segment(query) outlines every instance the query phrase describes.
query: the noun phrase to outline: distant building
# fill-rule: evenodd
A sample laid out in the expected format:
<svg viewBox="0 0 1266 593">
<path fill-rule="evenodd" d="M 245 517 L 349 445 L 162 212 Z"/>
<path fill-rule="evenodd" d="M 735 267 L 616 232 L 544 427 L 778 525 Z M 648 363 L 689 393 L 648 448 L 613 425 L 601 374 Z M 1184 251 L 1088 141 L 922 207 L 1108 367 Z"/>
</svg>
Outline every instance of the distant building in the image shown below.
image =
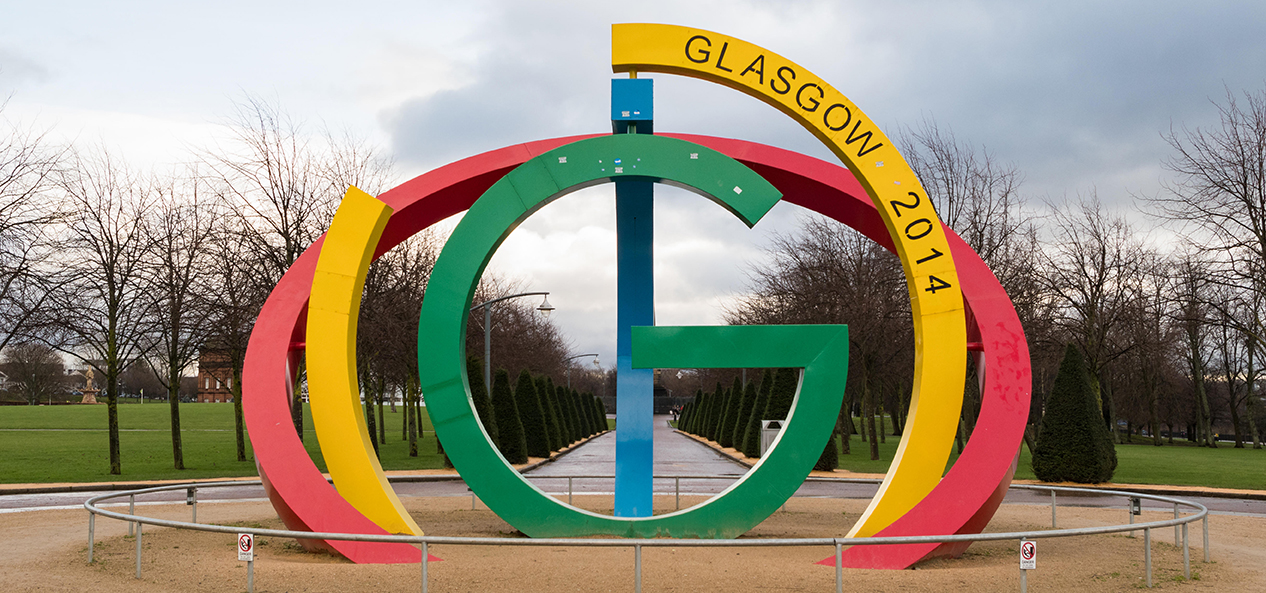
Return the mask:
<svg viewBox="0 0 1266 593">
<path fill-rule="evenodd" d="M 232 401 L 232 371 L 228 355 L 224 351 L 208 349 L 202 349 L 199 354 L 199 370 L 196 397 L 196 401 L 202 403 L 223 403 Z"/>
</svg>

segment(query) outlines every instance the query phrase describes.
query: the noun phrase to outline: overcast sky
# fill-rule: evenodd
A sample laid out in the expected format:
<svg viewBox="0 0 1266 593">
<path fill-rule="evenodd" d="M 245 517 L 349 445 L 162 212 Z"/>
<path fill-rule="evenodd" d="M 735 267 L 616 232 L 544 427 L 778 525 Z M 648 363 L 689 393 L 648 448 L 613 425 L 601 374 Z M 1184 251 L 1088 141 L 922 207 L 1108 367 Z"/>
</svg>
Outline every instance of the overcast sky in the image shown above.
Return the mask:
<svg viewBox="0 0 1266 593">
<path fill-rule="evenodd" d="M 523 141 L 580 133 L 609 131 L 610 25 L 616 22 L 660 22 L 698 27 L 737 36 L 786 56 L 833 83 L 890 133 L 929 117 L 1025 173 L 1024 194 L 1036 202 L 1061 200 L 1094 191 L 1114 208 L 1131 209 L 1131 195 L 1157 193 L 1168 148 L 1160 134 L 1172 126 L 1207 127 L 1218 122 L 1214 102 L 1231 92 L 1262 91 L 1266 75 L 1266 4 L 1258 2 L 777 2 L 415 2 L 408 3 L 244 2 L 38 2 L 4 0 L 0 2 L 0 95 L 9 97 L 4 117 L 51 130 L 55 137 L 112 146 L 140 167 L 183 160 L 189 147 L 204 145 L 236 101 L 249 92 L 276 102 L 298 119 L 367 136 L 395 158 L 399 182 L 461 157 Z M 611 189 L 595 188 L 565 198 L 540 211 L 514 233 L 495 258 L 491 269 L 523 280 L 529 289 L 551 291 L 557 319 L 578 352 L 599 352 L 608 366 L 614 363 L 614 209 Z M 760 261 L 770 233 L 794 230 L 799 209 L 782 204 L 752 231 L 712 203 L 677 190 L 660 189 L 656 207 L 657 320 L 661 325 L 718 323 L 722 306 L 745 290 L 745 268 Z M 655 74 L 657 130 L 721 135 L 767 143 L 829 159 L 829 154 L 806 131 L 760 102 L 714 84 Z"/>
</svg>

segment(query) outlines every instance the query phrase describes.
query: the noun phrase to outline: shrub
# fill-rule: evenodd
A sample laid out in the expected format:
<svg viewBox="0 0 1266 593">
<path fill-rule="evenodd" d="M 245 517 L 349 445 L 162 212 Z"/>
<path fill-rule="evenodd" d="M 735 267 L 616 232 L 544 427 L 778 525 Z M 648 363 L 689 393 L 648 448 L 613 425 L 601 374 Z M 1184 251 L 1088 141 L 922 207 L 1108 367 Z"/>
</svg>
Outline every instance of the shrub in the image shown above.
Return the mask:
<svg viewBox="0 0 1266 593">
<path fill-rule="evenodd" d="M 504 458 L 511 464 L 521 464 L 527 462 L 527 447 L 523 427 L 517 406 L 509 385 L 508 373 L 503 369 L 498 369 L 494 377 L 492 395 L 492 401 L 499 433 L 499 449 Z"/>
<path fill-rule="evenodd" d="M 768 403 L 773 381 L 773 371 L 766 370 L 763 375 L 748 423 L 742 450 L 745 456 L 755 458 L 760 456 L 761 422 Z"/>
<path fill-rule="evenodd" d="M 551 379 L 543 375 L 536 378 L 537 393 L 541 403 L 548 436 L 548 443 L 550 451 L 557 451 L 563 447 L 561 429 L 557 415 L 556 396 Z"/>
<path fill-rule="evenodd" d="M 525 369 L 519 375 L 514 395 L 515 400 L 523 427 L 527 454 L 532 457 L 548 458 L 550 449 L 549 444 L 549 436 L 546 428 L 542 406 L 536 391 L 535 383 L 529 371 Z"/>
<path fill-rule="evenodd" d="M 767 408 L 763 420 L 784 420 L 789 415 L 794 399 L 798 383 L 799 369 L 783 368 L 776 372 Z"/>
<path fill-rule="evenodd" d="M 467 369 L 468 380 L 470 387 L 472 401 L 479 420 L 493 445 L 499 449 L 499 435 L 493 405 L 483 380 L 482 361 L 478 358 L 468 358 Z"/>
<path fill-rule="evenodd" d="M 724 447 L 734 447 L 734 430 L 742 403 L 743 395 L 743 388 L 740 378 L 736 376 L 732 385 L 728 392 L 727 403 L 717 443 Z"/>
<path fill-rule="evenodd" d="M 742 399 L 737 411 L 736 420 L 733 429 L 732 442 L 734 447 L 742 449 L 750 415 L 756 399 L 757 387 L 755 382 L 749 382 L 743 390 L 743 394 Z"/>
<path fill-rule="evenodd" d="M 1082 483 L 1102 483 L 1110 480 L 1117 464 L 1114 446 L 1094 394 L 1084 360 L 1076 347 L 1069 344 L 1047 401 L 1032 459 L 1032 469 L 1039 480 L 1051 482 L 1067 481 Z"/>
<path fill-rule="evenodd" d="M 838 467 L 838 452 L 836 438 L 836 434 L 833 429 L 829 438 L 819 459 L 816 463 L 813 469 L 819 471 L 832 471 Z"/>
</svg>

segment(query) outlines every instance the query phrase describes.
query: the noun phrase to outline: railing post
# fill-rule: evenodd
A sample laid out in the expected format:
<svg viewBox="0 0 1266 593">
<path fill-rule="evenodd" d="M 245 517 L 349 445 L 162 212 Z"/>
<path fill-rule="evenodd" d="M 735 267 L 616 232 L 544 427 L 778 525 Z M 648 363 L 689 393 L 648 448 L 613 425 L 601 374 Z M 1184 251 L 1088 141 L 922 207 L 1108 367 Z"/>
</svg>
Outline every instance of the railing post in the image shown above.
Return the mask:
<svg viewBox="0 0 1266 593">
<path fill-rule="evenodd" d="M 635 593 L 641 593 L 642 587 L 642 549 L 641 545 L 634 545 L 635 555 Z"/>
<path fill-rule="evenodd" d="M 1174 542 L 1175 547 L 1180 546 L 1180 526 L 1175 524 L 1174 529 L 1175 529 L 1174 534 L 1175 537 Z M 1174 503 L 1174 518 L 1177 519 L 1180 517 L 1179 507 L 1178 503 Z"/>
<path fill-rule="evenodd" d="M 94 535 L 95 527 L 95 513 L 90 511 L 88 535 L 89 535 L 88 562 L 90 565 L 93 561 L 95 533 Z"/>
<path fill-rule="evenodd" d="M 1209 537 L 1209 517 L 1207 512 L 1203 519 L 1203 545 L 1204 563 L 1210 563 Z"/>
<path fill-rule="evenodd" d="M 129 495 L 129 515 L 135 515 L 135 509 L 134 511 L 135 501 L 135 495 Z M 134 536 L 134 529 L 140 525 L 130 521 L 128 523 L 128 536 Z"/>
<path fill-rule="evenodd" d="M 1134 524 L 1134 518 L 1133 505 L 1131 500 L 1128 511 L 1129 517 L 1129 524 Z M 1133 538 L 1135 537 L 1135 531 L 1128 532 L 1128 537 Z"/>
<path fill-rule="evenodd" d="M 1146 588 L 1152 588 L 1152 558 L 1150 544 L 1150 534 L 1151 528 L 1144 528 L 1145 561 L 1146 583 Z"/>
<path fill-rule="evenodd" d="M 253 593 L 254 589 L 253 582 L 253 567 L 254 561 L 252 556 L 252 559 L 247 561 L 247 593 Z"/>
<path fill-rule="evenodd" d="M 1056 501 L 1056 493 L 1055 489 L 1050 491 L 1051 497 L 1051 509 L 1052 525 L 1052 529 L 1057 529 Z"/>
<path fill-rule="evenodd" d="M 1183 551 L 1184 573 L 1185 579 L 1189 581 L 1191 579 L 1190 570 L 1190 555 L 1188 533 L 1188 523 L 1184 523 L 1182 526 L 1182 543 Z"/>
<path fill-rule="evenodd" d="M 192 516 L 191 523 L 197 523 L 197 486 L 191 488 L 192 492 Z"/>
<path fill-rule="evenodd" d="M 1027 593 L 1027 570 L 1020 568 L 1020 593 Z"/>
<path fill-rule="evenodd" d="M 843 593 L 842 562 L 842 544 L 837 542 L 835 545 L 835 575 L 836 593 Z"/>
<path fill-rule="evenodd" d="M 142 573 L 141 563 L 142 553 L 142 524 L 138 521 L 135 526 L 135 544 L 136 568 L 135 579 L 141 579 Z"/>
<path fill-rule="evenodd" d="M 422 593 L 427 593 L 428 587 L 428 563 L 429 558 L 428 543 L 424 541 L 421 545 L 421 552 L 422 556 L 421 563 L 421 589 Z"/>
<path fill-rule="evenodd" d="M 675 477 L 675 492 L 676 506 L 676 510 L 680 510 L 680 477 Z"/>
<path fill-rule="evenodd" d="M 568 478 L 568 504 L 572 506 L 573 494 L 573 477 L 569 476 Z"/>
</svg>

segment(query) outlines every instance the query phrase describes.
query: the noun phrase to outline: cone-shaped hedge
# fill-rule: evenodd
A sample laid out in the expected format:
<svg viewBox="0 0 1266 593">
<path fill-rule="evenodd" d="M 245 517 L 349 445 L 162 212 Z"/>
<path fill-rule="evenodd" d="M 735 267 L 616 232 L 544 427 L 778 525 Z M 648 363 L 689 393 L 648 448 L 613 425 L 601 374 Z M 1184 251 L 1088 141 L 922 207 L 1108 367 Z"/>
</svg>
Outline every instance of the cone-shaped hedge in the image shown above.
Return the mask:
<svg viewBox="0 0 1266 593">
<path fill-rule="evenodd" d="M 521 464 L 527 462 L 527 447 L 522 424 L 517 406 L 509 384 L 508 373 L 503 369 L 498 369 L 494 375 L 492 395 L 492 401 L 499 433 L 499 450 L 508 462 L 512 464 Z"/>
<path fill-rule="evenodd" d="M 732 385 L 729 391 L 729 396 L 723 421 L 718 440 L 718 443 L 724 447 L 734 447 L 734 433 L 741 407 L 744 393 L 742 384 L 740 378 L 736 376 Z"/>
<path fill-rule="evenodd" d="M 749 382 L 744 389 L 741 404 L 738 411 L 732 437 L 733 447 L 740 449 L 743 447 L 744 439 L 752 409 L 755 403 L 756 398 L 757 386 L 755 382 Z"/>
<path fill-rule="evenodd" d="M 1117 465 L 1115 449 L 1099 408 L 1082 355 L 1076 347 L 1069 344 L 1047 401 L 1032 461 L 1032 469 L 1039 480 L 1053 482 L 1103 483 L 1110 480 Z"/>
<path fill-rule="evenodd" d="M 763 419 L 768 420 L 784 420 L 790 412 L 794 399 L 799 377 L 799 369 L 783 368 L 776 372 L 767 407 Z"/>
<path fill-rule="evenodd" d="M 837 438 L 836 434 L 833 430 L 830 436 L 819 459 L 816 463 L 813 469 L 817 471 L 831 471 L 838 468 L 838 457 Z"/>
<path fill-rule="evenodd" d="M 480 358 L 468 358 L 467 371 L 473 405 L 479 419 L 494 446 L 499 448 L 499 434 L 492 402 L 484 383 L 482 364 Z"/>
<path fill-rule="evenodd" d="M 545 458 L 549 457 L 549 438 L 544 419 L 543 410 L 536 390 L 535 383 L 529 371 L 525 369 L 520 373 L 514 394 L 523 427 L 527 449 L 527 454 L 531 457 L 538 457 Z"/>
<path fill-rule="evenodd" d="M 755 458 L 760 456 L 761 423 L 769 401 L 769 395 L 772 387 L 774 373 L 767 369 L 763 375 L 761 383 L 748 423 L 742 449 L 745 456 Z"/>
<path fill-rule="evenodd" d="M 572 397 L 581 429 L 582 438 L 586 438 L 593 435 L 593 429 L 591 419 L 585 414 L 583 404 L 583 396 L 577 390 L 572 390 Z"/>
<path fill-rule="evenodd" d="M 554 400 L 557 407 L 557 414 L 559 419 L 561 443 L 564 447 L 568 446 L 575 441 L 574 432 L 571 422 L 567 414 L 566 400 L 566 388 L 562 386 L 555 386 Z"/>
<path fill-rule="evenodd" d="M 717 434 L 724 405 L 724 390 L 720 382 L 718 381 L 713 393 L 709 397 L 710 402 L 708 416 L 705 428 L 704 436 L 709 440 L 715 441 Z"/>
<path fill-rule="evenodd" d="M 537 394 L 541 401 L 547 432 L 549 436 L 549 447 L 551 451 L 557 451 L 563 447 L 561 443 L 562 437 L 558 420 L 556 406 L 554 400 L 555 396 L 552 381 L 548 376 L 541 375 L 536 378 Z"/>
</svg>

